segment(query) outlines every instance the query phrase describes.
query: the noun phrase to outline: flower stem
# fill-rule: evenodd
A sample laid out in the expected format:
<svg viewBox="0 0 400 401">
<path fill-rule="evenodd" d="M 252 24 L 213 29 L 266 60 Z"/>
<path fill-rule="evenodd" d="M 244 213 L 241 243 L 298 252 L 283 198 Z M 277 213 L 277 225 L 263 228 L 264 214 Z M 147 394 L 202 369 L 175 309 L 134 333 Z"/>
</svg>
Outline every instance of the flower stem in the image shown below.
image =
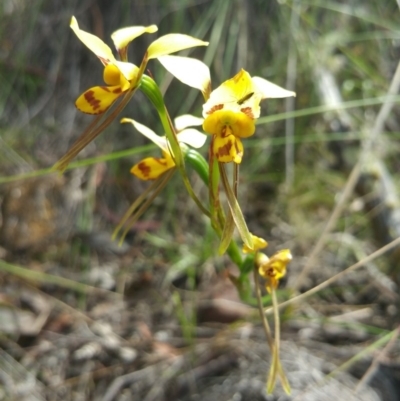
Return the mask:
<svg viewBox="0 0 400 401">
<path fill-rule="evenodd" d="M 270 393 L 275 381 L 276 374 L 278 374 L 281 380 L 282 386 L 287 395 L 291 393 L 290 385 L 283 370 L 279 357 L 279 348 L 275 348 L 280 345 L 280 325 L 278 304 L 277 302 L 275 290 L 272 290 L 272 300 L 274 309 L 275 329 L 275 344 L 272 336 L 270 327 L 265 315 L 262 303 L 262 299 L 257 266 L 255 265 L 253 270 L 257 302 L 259 311 L 267 341 L 272 354 L 271 368 L 267 385 L 267 392 Z M 269 379 L 273 377 L 273 381 Z"/>
<path fill-rule="evenodd" d="M 262 322 L 267 341 L 271 351 L 273 351 L 274 345 L 273 338 L 272 336 L 270 327 L 265 315 L 263 308 L 262 301 L 261 289 L 260 286 L 257 266 L 254 266 L 253 272 L 254 276 L 255 287 L 256 293 L 257 302 L 261 320 Z"/>
</svg>

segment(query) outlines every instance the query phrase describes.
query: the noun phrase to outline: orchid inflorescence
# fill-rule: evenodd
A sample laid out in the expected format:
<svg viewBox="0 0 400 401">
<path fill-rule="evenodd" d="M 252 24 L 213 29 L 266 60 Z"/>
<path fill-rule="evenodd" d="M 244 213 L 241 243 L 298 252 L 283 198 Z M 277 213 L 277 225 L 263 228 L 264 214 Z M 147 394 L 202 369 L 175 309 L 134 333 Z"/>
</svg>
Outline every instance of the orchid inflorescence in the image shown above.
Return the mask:
<svg viewBox="0 0 400 401">
<path fill-rule="evenodd" d="M 138 89 L 142 91 L 156 108 L 166 135 L 161 137 L 149 128 L 130 118 L 122 118 L 121 123 L 130 123 L 136 131 L 148 138 L 161 149 L 162 157 L 148 157 L 140 161 L 132 167 L 131 174 L 142 180 L 151 181 L 150 185 L 129 208 L 114 232 L 114 239 L 122 229 L 121 242 L 129 229 L 140 217 L 165 186 L 174 172 L 178 171 L 189 194 L 204 215 L 208 217 L 212 227 L 220 239 L 219 254 L 226 253 L 239 268 L 239 277 L 232 279 L 243 299 L 249 301 L 249 272 L 254 271 L 260 312 L 273 357 L 266 390 L 272 391 L 278 374 L 286 392 L 290 389 L 279 360 L 279 317 L 276 291 L 280 279 L 286 275 L 286 267 L 292 257 L 288 249 L 281 250 L 270 257 L 259 251 L 268 245 L 265 240 L 250 233 L 238 202 L 238 179 L 239 167 L 244 158 L 243 140 L 255 134 L 255 123 L 260 114 L 260 103 L 263 99 L 295 96 L 294 92 L 286 90 L 260 77 L 252 77 L 243 69 L 212 91 L 209 67 L 199 60 L 187 57 L 169 55 L 182 50 L 209 44 L 187 35 L 177 34 L 164 35 L 152 42 L 145 53 L 139 67 L 129 62 L 127 58 L 129 42 L 144 34 L 157 32 L 157 26 L 136 26 L 119 29 L 111 35 L 120 60 L 115 58 L 110 48 L 99 38 L 80 29 L 77 20 L 73 16 L 70 25 L 76 35 L 99 59 L 104 67 L 103 78 L 106 85 L 89 88 L 76 101 L 76 106 L 80 111 L 97 116 L 63 157 L 56 163 L 55 168 L 63 172 L 71 160 L 118 116 Z M 167 71 L 183 83 L 201 91 L 204 99 L 202 117 L 187 115 L 178 117 L 172 122 L 160 91 L 155 81 L 144 73 L 149 59 L 158 59 Z M 271 295 L 275 312 L 275 338 L 273 339 L 263 310 L 257 274 L 266 280 L 266 289 Z M 191 166 L 208 187 L 209 198 L 206 202 L 198 198 L 191 185 L 186 168 L 187 164 Z M 207 135 L 211 136 L 207 161 L 197 150 L 206 143 Z M 241 252 L 233 236 L 236 227 L 243 242 L 243 247 Z M 220 186 L 224 189 L 228 208 L 224 208 L 220 199 Z M 232 183 L 228 177 L 226 166 L 230 162 L 233 166 Z M 201 126 L 205 134 L 194 128 Z"/>
</svg>

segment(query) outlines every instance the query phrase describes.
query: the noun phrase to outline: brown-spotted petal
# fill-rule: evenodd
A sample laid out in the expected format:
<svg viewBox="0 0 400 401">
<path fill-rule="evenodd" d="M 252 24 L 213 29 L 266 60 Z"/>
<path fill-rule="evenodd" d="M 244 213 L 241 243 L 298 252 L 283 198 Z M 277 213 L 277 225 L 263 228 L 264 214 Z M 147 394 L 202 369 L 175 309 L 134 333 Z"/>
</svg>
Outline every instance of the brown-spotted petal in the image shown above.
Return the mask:
<svg viewBox="0 0 400 401">
<path fill-rule="evenodd" d="M 104 113 L 118 98 L 123 92 L 120 86 L 116 85 L 117 86 L 101 86 L 93 87 L 84 92 L 75 102 L 76 107 L 81 111 L 85 113 L 95 115 Z"/>
</svg>

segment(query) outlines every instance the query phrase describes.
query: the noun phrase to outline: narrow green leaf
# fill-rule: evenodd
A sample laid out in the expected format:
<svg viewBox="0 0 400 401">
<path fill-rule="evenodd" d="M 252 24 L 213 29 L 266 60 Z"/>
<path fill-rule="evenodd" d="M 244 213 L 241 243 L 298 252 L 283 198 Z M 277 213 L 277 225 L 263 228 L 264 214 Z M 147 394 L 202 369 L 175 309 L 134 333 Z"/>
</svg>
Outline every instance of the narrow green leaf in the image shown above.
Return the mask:
<svg viewBox="0 0 400 401">
<path fill-rule="evenodd" d="M 248 246 L 251 250 L 253 247 L 253 241 L 251 235 L 249 231 L 243 215 L 237 200 L 230 186 L 223 163 L 219 163 L 221 179 L 226 193 L 229 207 L 234 221 L 241 237 L 246 246 Z"/>
<path fill-rule="evenodd" d="M 229 246 L 231 242 L 235 226 L 235 223 L 231 212 L 229 211 L 225 221 L 225 225 L 222 234 L 220 244 L 218 250 L 219 255 L 223 255 L 225 253 Z"/>
<path fill-rule="evenodd" d="M 267 394 L 271 394 L 273 391 L 275 387 L 276 381 L 276 377 L 278 372 L 279 364 L 279 357 L 277 347 L 274 347 L 272 357 L 271 365 L 267 381 Z"/>
</svg>

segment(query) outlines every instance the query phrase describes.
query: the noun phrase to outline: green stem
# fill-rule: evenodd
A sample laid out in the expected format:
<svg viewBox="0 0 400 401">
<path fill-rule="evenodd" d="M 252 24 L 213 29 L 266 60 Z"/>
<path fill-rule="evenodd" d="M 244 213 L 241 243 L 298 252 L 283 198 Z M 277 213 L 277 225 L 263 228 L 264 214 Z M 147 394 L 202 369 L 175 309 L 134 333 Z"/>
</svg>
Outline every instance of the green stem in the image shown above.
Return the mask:
<svg viewBox="0 0 400 401">
<path fill-rule="evenodd" d="M 219 185 L 220 175 L 217 161 L 212 151 L 213 148 L 214 136 L 212 136 L 210 145 L 209 150 L 209 183 L 208 187 L 209 191 L 209 200 L 211 215 L 212 224 L 215 230 L 219 232 L 219 237 L 221 234 L 222 228 L 225 224 L 225 217 L 222 209 L 220 205 L 219 194 Z"/>
<path fill-rule="evenodd" d="M 227 198 L 228 204 L 233 218 L 240 235 L 244 243 L 251 249 L 253 248 L 253 242 L 252 237 L 249 231 L 245 220 L 235 195 L 230 185 L 225 169 L 224 163 L 218 162 L 221 178 L 222 183 L 224 187 Z"/>
<path fill-rule="evenodd" d="M 192 167 L 197 173 L 204 183 L 209 187 L 210 181 L 210 171 L 208 163 L 200 153 L 193 149 L 189 149 L 184 155 L 185 159 Z M 241 267 L 243 263 L 243 260 L 240 248 L 236 242 L 232 240 L 229 245 L 226 252 L 230 258 L 239 268 L 242 271 Z M 213 206 L 217 209 L 219 204 L 218 197 L 218 193 L 217 191 L 218 185 L 214 182 L 219 180 L 219 171 L 217 162 L 215 162 L 215 166 L 213 168 L 214 172 L 211 178 L 212 181 L 214 177 L 213 188 L 213 197 L 218 199 L 214 199 L 214 203 L 210 202 L 210 209 L 213 210 Z M 217 225 L 217 227 L 213 227 L 218 236 L 221 237 L 221 231 Z"/>
<path fill-rule="evenodd" d="M 145 75 L 143 75 L 140 88 L 153 104 L 155 107 L 158 113 L 172 151 L 171 153 L 174 159 L 175 164 L 180 173 L 185 186 L 190 196 L 205 216 L 210 217 L 210 213 L 195 194 L 185 170 L 184 160 L 179 142 L 178 141 L 176 133 L 165 105 L 162 95 L 158 86 L 153 79 Z"/>
<path fill-rule="evenodd" d="M 259 311 L 267 341 L 271 351 L 272 352 L 274 347 L 274 343 L 269 324 L 267 320 L 263 309 L 261 291 L 258 274 L 258 270 L 256 265 L 254 265 L 254 269 L 253 270 L 255 286 L 257 302 Z"/>
<path fill-rule="evenodd" d="M 271 352 L 273 356 L 271 362 L 271 363 L 275 362 L 275 370 L 276 368 L 275 377 L 277 373 L 281 380 L 282 385 L 286 393 L 289 394 L 291 392 L 289 383 L 287 379 L 279 358 L 279 354 L 276 354 L 278 351 L 274 342 L 269 324 L 266 318 L 265 313 L 263 308 L 261 291 L 258 274 L 258 269 L 255 263 L 253 271 L 255 286 L 257 302 L 259 312 L 268 344 Z M 276 293 L 273 289 L 272 297 L 274 307 L 275 325 L 278 320 L 278 327 L 275 327 L 275 330 L 279 329 L 279 311 L 277 305 Z M 270 388 L 272 382 L 269 379 L 267 384 Z M 279 334 L 275 333 L 275 336 L 279 336 Z M 276 317 L 276 313 L 278 313 L 278 317 Z M 279 344 L 279 337 L 278 337 L 278 346 Z M 273 368 L 272 364 L 270 368 Z"/>
</svg>

